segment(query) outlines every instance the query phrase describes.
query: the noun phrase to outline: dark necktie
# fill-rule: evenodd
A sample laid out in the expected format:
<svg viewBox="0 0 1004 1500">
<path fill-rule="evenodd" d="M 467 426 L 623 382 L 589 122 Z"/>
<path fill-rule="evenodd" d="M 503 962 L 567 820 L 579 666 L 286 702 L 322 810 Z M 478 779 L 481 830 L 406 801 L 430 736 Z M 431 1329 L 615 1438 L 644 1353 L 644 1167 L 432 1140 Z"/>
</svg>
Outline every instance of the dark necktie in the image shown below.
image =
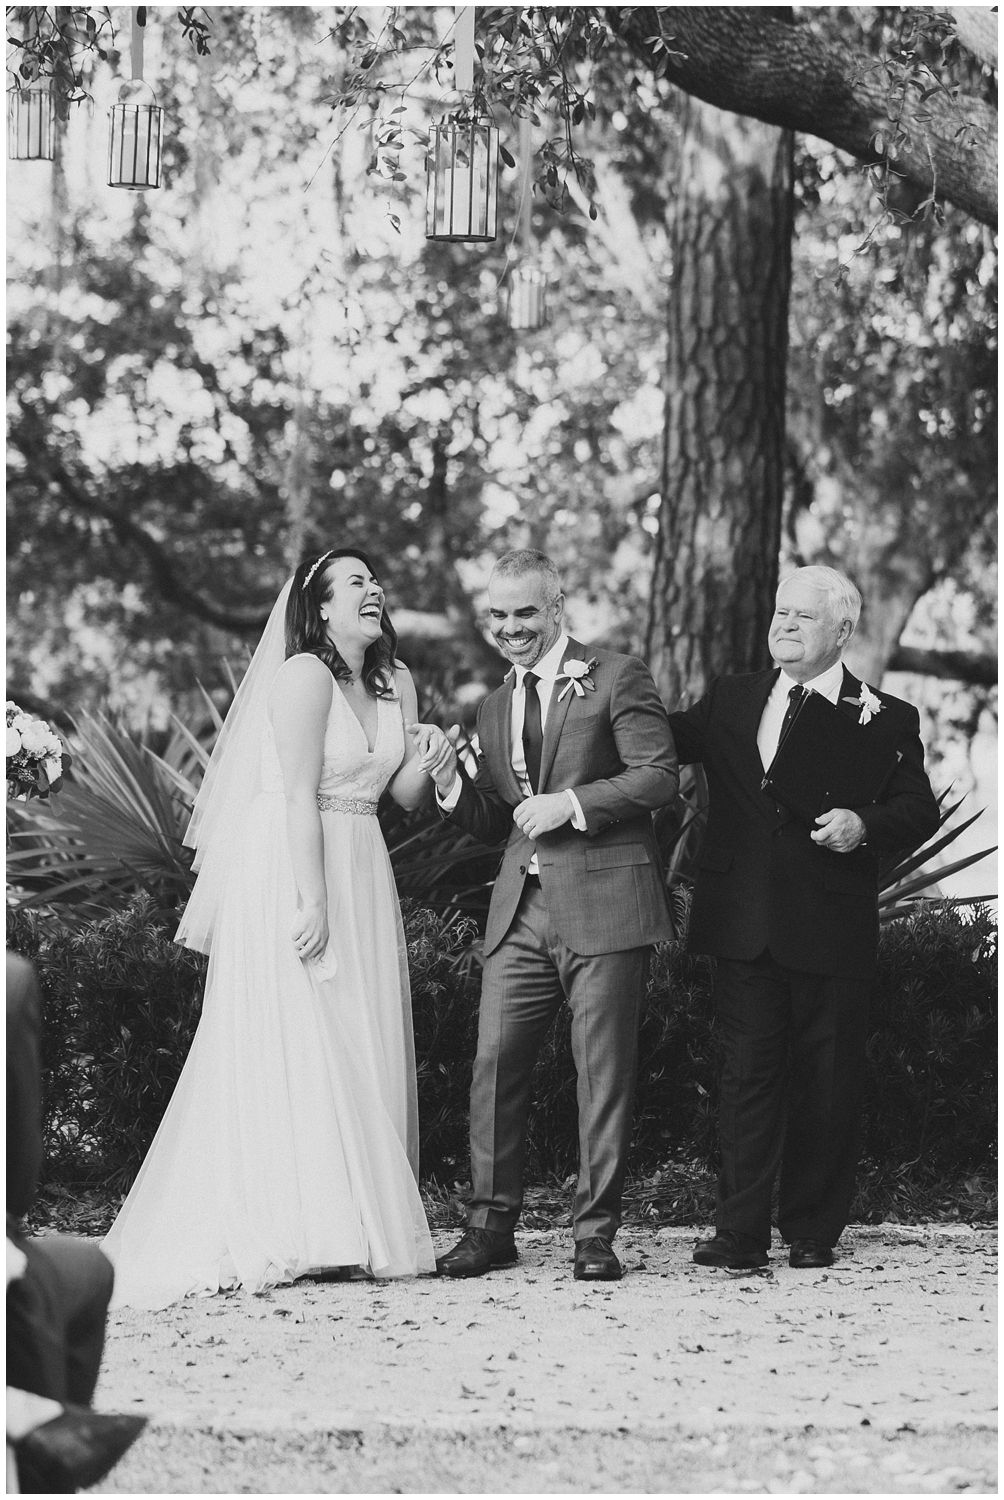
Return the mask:
<svg viewBox="0 0 1004 1500">
<path fill-rule="evenodd" d="M 778 744 L 783 742 L 796 715 L 806 691 L 802 685 L 796 684 L 789 690 L 788 697 L 789 701 L 781 725 Z"/>
<path fill-rule="evenodd" d="M 534 793 L 538 792 L 542 749 L 542 726 L 540 702 L 536 689 L 539 679 L 533 672 L 526 672 L 523 679 L 524 695 L 524 717 L 522 739 L 528 780 Z"/>
</svg>

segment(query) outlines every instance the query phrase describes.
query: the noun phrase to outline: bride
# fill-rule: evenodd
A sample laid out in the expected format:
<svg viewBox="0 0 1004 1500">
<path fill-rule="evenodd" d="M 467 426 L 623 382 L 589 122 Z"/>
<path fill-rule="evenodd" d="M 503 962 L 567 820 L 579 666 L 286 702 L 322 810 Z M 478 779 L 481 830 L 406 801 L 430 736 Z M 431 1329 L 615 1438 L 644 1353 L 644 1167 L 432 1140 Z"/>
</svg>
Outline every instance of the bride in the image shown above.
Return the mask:
<svg viewBox="0 0 1004 1500">
<path fill-rule="evenodd" d="M 202 1017 L 174 1094 L 137 1179 L 103 1244 L 116 1270 L 114 1305 L 164 1306 L 186 1295 L 234 1288 L 258 1290 L 314 1273 L 395 1277 L 436 1271 L 433 1249 L 417 1185 L 417 1103 L 407 953 L 389 858 L 375 813 L 384 788 L 407 809 L 420 804 L 447 741 L 436 727 L 417 725 L 417 695 L 409 672 L 395 657 L 396 639 L 373 568 L 358 550 L 336 549 L 302 562 L 278 598 L 210 760 L 184 841 L 195 848 L 196 883 L 179 927 L 177 941 L 210 954 Z"/>
</svg>

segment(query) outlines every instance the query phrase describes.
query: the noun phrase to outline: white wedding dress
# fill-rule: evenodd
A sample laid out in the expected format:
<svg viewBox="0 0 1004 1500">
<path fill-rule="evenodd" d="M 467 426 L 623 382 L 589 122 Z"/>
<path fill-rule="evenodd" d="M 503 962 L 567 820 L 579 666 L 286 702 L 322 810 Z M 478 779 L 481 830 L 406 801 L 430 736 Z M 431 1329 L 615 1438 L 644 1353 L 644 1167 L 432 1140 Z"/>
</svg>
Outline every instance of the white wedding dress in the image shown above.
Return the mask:
<svg viewBox="0 0 1004 1500">
<path fill-rule="evenodd" d="M 247 815 L 212 942 L 202 1016 L 187 1060 L 153 1144 L 103 1247 L 115 1264 L 114 1304 L 160 1308 L 191 1293 L 208 1294 L 238 1286 L 252 1292 L 332 1267 L 359 1267 L 380 1278 L 435 1272 L 434 1253 L 417 1185 L 418 1134 L 415 1066 L 406 947 L 390 861 L 375 812 L 376 800 L 403 759 L 405 741 L 399 702 L 378 698 L 376 739 L 371 751 L 361 724 L 336 684 L 325 732 L 322 778 L 319 788 L 333 965 L 301 964 L 290 939 L 295 900 L 281 772 L 270 728 L 263 738 L 260 787 Z"/>
</svg>

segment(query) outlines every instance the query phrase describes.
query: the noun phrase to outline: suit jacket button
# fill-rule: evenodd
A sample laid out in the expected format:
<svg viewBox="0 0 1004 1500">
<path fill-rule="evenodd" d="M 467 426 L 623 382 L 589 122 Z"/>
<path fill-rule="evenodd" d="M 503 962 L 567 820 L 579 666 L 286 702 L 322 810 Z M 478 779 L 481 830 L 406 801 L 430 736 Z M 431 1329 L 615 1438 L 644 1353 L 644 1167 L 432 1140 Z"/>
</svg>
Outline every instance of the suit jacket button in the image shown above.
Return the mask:
<svg viewBox="0 0 1004 1500">
<path fill-rule="evenodd" d="M 526 867 L 521 865 L 519 868 L 519 875 L 526 875 Z"/>
</svg>

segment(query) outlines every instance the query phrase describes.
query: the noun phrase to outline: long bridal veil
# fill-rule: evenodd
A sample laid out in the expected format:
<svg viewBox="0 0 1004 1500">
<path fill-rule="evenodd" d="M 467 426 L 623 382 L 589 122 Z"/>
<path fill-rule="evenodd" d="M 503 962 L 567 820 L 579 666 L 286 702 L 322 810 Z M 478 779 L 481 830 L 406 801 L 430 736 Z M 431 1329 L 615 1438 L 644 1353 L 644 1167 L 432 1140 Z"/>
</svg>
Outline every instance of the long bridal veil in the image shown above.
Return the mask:
<svg viewBox="0 0 1004 1500">
<path fill-rule="evenodd" d="M 185 845 L 195 850 L 193 868 L 198 874 L 176 934 L 177 943 L 208 954 L 223 894 L 232 880 L 234 851 L 253 801 L 261 786 L 261 746 L 268 719 L 268 697 L 275 677 L 285 658 L 285 614 L 292 583 L 289 579 L 280 592 L 210 757 L 183 841 Z"/>
</svg>

